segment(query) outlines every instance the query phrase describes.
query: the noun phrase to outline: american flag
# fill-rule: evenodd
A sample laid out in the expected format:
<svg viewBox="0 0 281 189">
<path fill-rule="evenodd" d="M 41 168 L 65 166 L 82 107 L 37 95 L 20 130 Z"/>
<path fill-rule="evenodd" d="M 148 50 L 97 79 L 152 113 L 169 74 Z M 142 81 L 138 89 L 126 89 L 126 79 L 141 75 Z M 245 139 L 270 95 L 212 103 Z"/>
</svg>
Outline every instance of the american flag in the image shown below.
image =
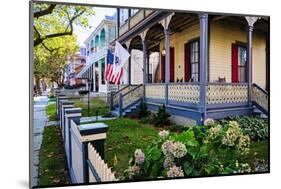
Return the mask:
<svg viewBox="0 0 281 189">
<path fill-rule="evenodd" d="M 113 53 L 109 50 L 108 49 L 107 58 L 106 71 L 105 76 L 107 81 L 111 83 L 114 81 L 112 79 L 114 75 L 113 72 L 113 67 L 114 57 Z"/>
<path fill-rule="evenodd" d="M 117 85 L 119 85 L 123 74 L 123 67 L 130 55 L 122 46 L 119 42 L 116 42 L 114 56 L 113 53 L 109 50 L 108 49 L 107 57 L 106 76 L 106 80 Z"/>
</svg>

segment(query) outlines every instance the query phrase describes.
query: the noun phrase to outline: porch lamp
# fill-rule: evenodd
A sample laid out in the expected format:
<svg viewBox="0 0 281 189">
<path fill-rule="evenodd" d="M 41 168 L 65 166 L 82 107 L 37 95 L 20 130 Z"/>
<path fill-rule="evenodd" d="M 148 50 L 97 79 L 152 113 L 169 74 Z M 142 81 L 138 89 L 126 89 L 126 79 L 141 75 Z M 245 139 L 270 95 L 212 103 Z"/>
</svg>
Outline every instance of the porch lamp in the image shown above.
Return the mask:
<svg viewBox="0 0 281 189">
<path fill-rule="evenodd" d="M 166 53 L 164 48 L 161 52 L 162 55 L 164 56 Z"/>
</svg>

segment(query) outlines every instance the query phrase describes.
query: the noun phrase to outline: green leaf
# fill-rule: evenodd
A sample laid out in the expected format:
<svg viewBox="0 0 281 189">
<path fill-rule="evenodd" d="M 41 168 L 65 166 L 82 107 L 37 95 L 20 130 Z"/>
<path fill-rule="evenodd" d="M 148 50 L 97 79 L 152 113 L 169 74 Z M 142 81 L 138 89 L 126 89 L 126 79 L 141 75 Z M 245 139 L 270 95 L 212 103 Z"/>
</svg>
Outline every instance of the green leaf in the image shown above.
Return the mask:
<svg viewBox="0 0 281 189">
<path fill-rule="evenodd" d="M 151 159 L 154 161 L 156 161 L 160 159 L 161 157 L 161 153 L 162 155 L 161 151 L 155 148 L 151 151 Z"/>
<path fill-rule="evenodd" d="M 188 176 L 191 175 L 191 174 L 193 170 L 193 165 L 187 161 L 185 162 L 184 162 L 183 166 L 185 174 Z"/>
</svg>

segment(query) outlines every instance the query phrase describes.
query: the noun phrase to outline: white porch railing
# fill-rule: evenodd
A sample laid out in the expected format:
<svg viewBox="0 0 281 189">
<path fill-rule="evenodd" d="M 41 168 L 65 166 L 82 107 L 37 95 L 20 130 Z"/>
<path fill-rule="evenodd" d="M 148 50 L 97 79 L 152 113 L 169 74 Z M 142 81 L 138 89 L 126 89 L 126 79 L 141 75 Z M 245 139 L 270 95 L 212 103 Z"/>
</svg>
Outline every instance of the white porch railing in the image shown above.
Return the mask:
<svg viewBox="0 0 281 189">
<path fill-rule="evenodd" d="M 200 88 L 199 84 L 195 83 L 173 83 L 168 85 L 168 100 L 171 101 L 189 103 L 195 103 L 195 104 L 199 103 L 200 92 Z"/>
<path fill-rule="evenodd" d="M 207 105 L 214 104 L 218 104 L 237 103 L 244 103 L 248 102 L 248 84 L 246 83 L 208 83 L 206 90 Z"/>
<path fill-rule="evenodd" d="M 158 99 L 163 100 L 165 99 L 165 84 L 161 83 L 157 83 L 153 84 L 145 84 L 145 92 L 146 98 L 154 99 Z"/>
<path fill-rule="evenodd" d="M 264 90 L 258 86 L 254 84 L 253 83 L 251 94 L 251 100 L 255 102 L 260 106 L 267 112 L 268 112 L 268 93 Z"/>
</svg>

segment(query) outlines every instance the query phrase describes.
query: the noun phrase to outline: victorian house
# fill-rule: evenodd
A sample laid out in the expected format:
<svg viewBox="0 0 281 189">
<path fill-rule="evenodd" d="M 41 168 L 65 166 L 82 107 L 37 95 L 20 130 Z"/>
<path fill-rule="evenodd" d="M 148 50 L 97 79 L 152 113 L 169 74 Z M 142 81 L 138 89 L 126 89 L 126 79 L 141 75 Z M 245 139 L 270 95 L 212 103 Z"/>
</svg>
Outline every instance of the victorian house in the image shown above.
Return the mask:
<svg viewBox="0 0 281 189">
<path fill-rule="evenodd" d="M 202 124 L 206 118 L 220 119 L 228 116 L 247 115 L 259 112 L 268 115 L 269 71 L 269 17 L 263 16 L 234 15 L 228 14 L 221 15 L 212 13 L 196 12 L 175 12 L 162 10 L 126 9 L 117 8 L 117 38 L 110 44 L 114 45 L 115 40 L 119 41 L 129 51 L 138 50 L 142 52 L 142 83 L 136 86 L 131 81 L 133 64 L 131 55 L 128 64 L 128 85 L 117 92 L 111 94 L 111 112 L 120 116 L 128 114 L 135 109 L 143 98 L 149 109 L 155 111 L 164 104 L 168 112 L 177 120 L 194 121 L 198 124 Z M 154 65 L 153 72 L 149 63 L 154 57 L 150 55 L 157 53 L 159 64 Z M 124 19 L 124 11 L 128 18 Z M 155 73 L 152 78 L 150 73 Z"/>
</svg>

